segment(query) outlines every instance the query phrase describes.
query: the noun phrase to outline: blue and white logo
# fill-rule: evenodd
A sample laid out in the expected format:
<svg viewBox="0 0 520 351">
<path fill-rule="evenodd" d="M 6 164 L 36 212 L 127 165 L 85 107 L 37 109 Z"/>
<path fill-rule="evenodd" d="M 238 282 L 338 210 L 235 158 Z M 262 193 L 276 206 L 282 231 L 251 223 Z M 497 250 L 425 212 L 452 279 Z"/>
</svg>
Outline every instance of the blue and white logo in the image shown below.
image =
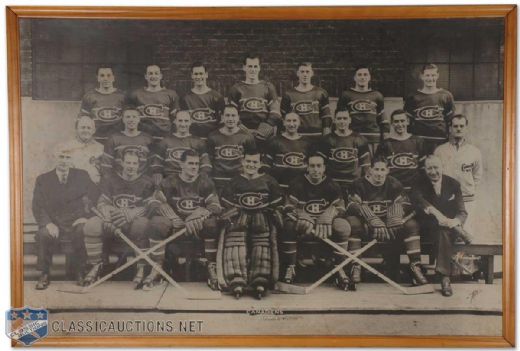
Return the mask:
<svg viewBox="0 0 520 351">
<path fill-rule="evenodd" d="M 45 337 L 48 335 L 48 311 L 45 309 L 36 309 L 28 306 L 21 308 L 12 308 L 6 312 L 6 333 L 8 337 L 23 344 L 24 346 L 28 346 Z"/>
</svg>

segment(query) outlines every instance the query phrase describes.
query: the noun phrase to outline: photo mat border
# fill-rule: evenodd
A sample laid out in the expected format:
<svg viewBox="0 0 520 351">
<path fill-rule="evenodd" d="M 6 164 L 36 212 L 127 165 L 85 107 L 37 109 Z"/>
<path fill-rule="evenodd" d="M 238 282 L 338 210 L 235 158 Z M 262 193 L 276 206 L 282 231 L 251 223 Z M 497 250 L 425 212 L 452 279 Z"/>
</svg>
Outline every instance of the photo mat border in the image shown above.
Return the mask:
<svg viewBox="0 0 520 351">
<path fill-rule="evenodd" d="M 169 19 L 218 20 L 296 20 L 308 19 L 327 20 L 440 19 L 471 18 L 504 18 L 505 24 L 503 141 L 502 148 L 502 172 L 503 176 L 502 197 L 503 283 L 502 287 L 503 307 L 503 333 L 501 337 L 418 336 L 275 336 L 269 335 L 253 336 L 182 336 L 164 337 L 150 336 L 128 337 L 48 337 L 38 342 L 37 346 L 80 347 L 206 347 L 212 346 L 227 347 L 245 346 L 270 347 L 282 346 L 289 347 L 488 347 L 515 347 L 515 313 L 516 309 L 515 292 L 515 149 L 516 113 L 517 5 L 487 5 L 467 6 L 367 6 L 345 7 L 238 7 L 203 8 L 185 7 L 61 7 L 39 6 L 6 6 L 8 70 L 9 140 L 10 149 L 11 265 L 11 304 L 14 308 L 23 306 L 23 174 L 21 96 L 19 20 L 23 18 L 112 19 L 131 19 L 150 20 Z M 12 346 L 21 346 L 13 341 Z"/>
</svg>

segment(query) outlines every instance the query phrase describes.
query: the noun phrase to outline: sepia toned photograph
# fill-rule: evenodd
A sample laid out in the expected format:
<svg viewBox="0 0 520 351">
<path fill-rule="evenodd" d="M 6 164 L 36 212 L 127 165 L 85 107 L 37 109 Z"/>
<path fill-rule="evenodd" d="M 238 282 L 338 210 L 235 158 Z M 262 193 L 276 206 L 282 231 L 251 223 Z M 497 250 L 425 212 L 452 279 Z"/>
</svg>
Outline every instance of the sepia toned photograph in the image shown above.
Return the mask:
<svg viewBox="0 0 520 351">
<path fill-rule="evenodd" d="M 20 311 L 12 311 L 12 329 L 30 313 L 48 318 L 42 333 L 20 333 L 11 338 L 25 345 L 77 338 L 84 342 L 112 337 L 316 336 L 485 337 L 503 340 L 505 311 L 504 237 L 511 246 L 512 232 L 505 232 L 505 203 L 514 195 L 505 193 L 506 128 L 505 105 L 506 65 L 506 21 L 504 15 L 486 18 L 306 19 L 192 19 L 18 18 L 19 120 L 20 171 L 15 192 L 20 195 L 19 232 L 23 265 L 15 271 L 22 283 Z"/>
</svg>

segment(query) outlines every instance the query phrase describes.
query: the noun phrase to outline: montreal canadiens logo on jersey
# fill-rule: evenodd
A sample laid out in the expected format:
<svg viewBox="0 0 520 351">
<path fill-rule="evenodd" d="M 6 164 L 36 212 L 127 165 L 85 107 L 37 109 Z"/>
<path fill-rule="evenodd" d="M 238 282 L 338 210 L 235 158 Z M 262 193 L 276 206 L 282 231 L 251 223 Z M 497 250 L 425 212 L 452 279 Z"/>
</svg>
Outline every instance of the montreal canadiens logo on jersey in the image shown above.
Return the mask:
<svg viewBox="0 0 520 351">
<path fill-rule="evenodd" d="M 416 112 L 416 118 L 419 119 L 430 120 L 443 119 L 443 114 L 442 116 L 443 108 L 439 106 L 425 106 L 415 110 Z"/>
<path fill-rule="evenodd" d="M 235 160 L 241 158 L 243 151 L 243 147 L 238 145 L 224 145 L 222 146 L 217 148 L 217 154 L 218 158 L 230 160 Z"/>
<path fill-rule="evenodd" d="M 375 102 L 368 100 L 356 100 L 350 103 L 351 107 L 353 113 L 366 113 L 370 112 L 372 113 L 376 113 L 376 109 L 377 105 Z"/>
<path fill-rule="evenodd" d="M 386 215 L 387 211 L 388 204 L 387 201 L 371 201 L 367 202 L 368 206 L 376 216 L 382 216 Z"/>
<path fill-rule="evenodd" d="M 415 169 L 418 167 L 417 160 L 416 156 L 410 153 L 400 153 L 394 155 L 390 157 L 389 158 L 390 167 L 392 168 L 409 169 Z"/>
<path fill-rule="evenodd" d="M 93 111 L 94 115 L 94 119 L 95 119 L 106 122 L 110 122 L 118 120 L 121 118 L 120 111 L 122 110 L 116 107 L 100 107 L 102 108 L 94 109 Z"/>
<path fill-rule="evenodd" d="M 463 172 L 472 172 L 474 168 L 474 164 L 472 163 L 468 164 L 464 164 L 464 162 L 461 166 L 462 173 Z"/>
<path fill-rule="evenodd" d="M 267 205 L 267 201 L 269 195 L 264 193 L 260 193 L 248 192 L 249 193 L 240 194 L 238 197 L 238 202 L 241 207 L 248 209 L 254 209 L 262 207 L 266 205 Z"/>
<path fill-rule="evenodd" d="M 283 156 L 282 160 L 283 164 L 293 167 L 300 167 L 304 165 L 304 157 L 305 157 L 303 153 L 293 152 L 291 152 L 284 155 Z"/>
<path fill-rule="evenodd" d="M 331 158 L 337 161 L 342 162 L 352 161 L 357 160 L 358 156 L 358 150 L 354 148 L 339 148 L 335 149 L 331 149 Z"/>
<path fill-rule="evenodd" d="M 180 161 L 180 159 L 182 155 L 185 151 L 189 149 L 190 148 L 168 148 L 167 151 L 167 161 Z"/>
<path fill-rule="evenodd" d="M 265 99 L 257 98 L 248 98 L 243 101 L 243 106 L 245 111 L 246 110 L 252 112 L 257 112 L 266 111 L 266 105 L 267 101 Z"/>
<path fill-rule="evenodd" d="M 307 202 L 304 206 L 304 210 L 308 213 L 312 215 L 319 215 L 324 212 L 325 208 L 330 204 L 324 199 L 321 199 L 317 200 L 311 200 Z"/>
<path fill-rule="evenodd" d="M 213 112 L 208 109 L 196 109 L 191 113 L 191 117 L 194 122 L 199 123 L 205 123 L 209 122 L 216 121 L 212 113 Z"/>
<path fill-rule="evenodd" d="M 178 198 L 174 198 L 174 201 L 176 201 L 176 205 L 180 210 L 185 211 L 192 211 L 201 206 L 201 198 L 181 198 L 183 199 Z"/>
<path fill-rule="evenodd" d="M 143 114 L 146 116 L 155 117 L 159 116 L 163 117 L 168 115 L 168 110 L 169 110 L 166 106 L 159 104 L 148 104 L 143 107 Z"/>
<path fill-rule="evenodd" d="M 113 197 L 113 202 L 116 207 L 121 208 L 131 208 L 136 207 L 137 202 L 141 200 L 141 198 L 134 195 L 126 194 L 120 194 Z"/>
<path fill-rule="evenodd" d="M 319 111 L 318 110 L 317 102 L 309 101 L 303 101 L 296 103 L 294 106 L 294 111 L 298 114 L 302 115 L 309 114 L 315 112 Z"/>
</svg>

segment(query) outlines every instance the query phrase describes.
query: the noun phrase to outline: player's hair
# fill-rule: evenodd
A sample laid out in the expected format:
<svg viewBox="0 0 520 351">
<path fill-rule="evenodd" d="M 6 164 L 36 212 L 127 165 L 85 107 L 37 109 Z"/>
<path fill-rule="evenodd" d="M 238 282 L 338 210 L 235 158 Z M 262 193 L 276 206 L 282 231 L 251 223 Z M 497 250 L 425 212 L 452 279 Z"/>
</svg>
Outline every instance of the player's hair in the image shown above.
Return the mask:
<svg viewBox="0 0 520 351">
<path fill-rule="evenodd" d="M 130 105 L 124 107 L 121 115 L 124 116 L 125 112 L 130 111 L 137 111 L 141 116 L 141 114 L 138 109 L 134 106 Z"/>
<path fill-rule="evenodd" d="M 334 116 L 336 116 L 340 113 L 346 112 L 349 117 L 350 117 L 350 112 L 346 109 L 337 109 L 334 114 Z"/>
<path fill-rule="evenodd" d="M 468 117 L 462 114 L 455 114 L 449 121 L 449 126 L 452 126 L 453 120 L 453 119 L 457 118 L 458 119 L 464 119 L 465 121 L 466 127 L 469 123 L 469 122 Z"/>
<path fill-rule="evenodd" d="M 426 70 L 434 69 L 438 71 L 438 66 L 432 63 L 428 63 L 428 64 L 423 65 L 421 69 L 421 73 L 424 73 L 425 69 Z"/>
<path fill-rule="evenodd" d="M 189 117 L 190 115 L 188 110 L 180 110 L 176 112 L 174 118 L 175 120 L 179 114 L 184 113 L 188 114 Z"/>
<path fill-rule="evenodd" d="M 232 108 L 236 110 L 238 113 L 238 109 L 237 106 L 236 106 L 232 104 L 226 104 L 224 108 L 224 110 L 227 108 Z"/>
<path fill-rule="evenodd" d="M 78 116 L 75 121 L 75 125 L 74 127 L 76 130 L 80 121 L 81 120 L 86 118 L 87 119 L 91 122 L 95 129 L 95 123 L 93 119 L 88 115 L 84 114 L 82 114 Z"/>
<path fill-rule="evenodd" d="M 257 146 L 246 146 L 244 149 L 243 157 L 244 155 L 244 157 L 249 155 L 250 156 L 260 155 L 261 154 L 258 148 L 255 147 Z"/>
<path fill-rule="evenodd" d="M 186 161 L 188 157 L 200 157 L 200 156 L 195 150 L 191 149 L 186 149 L 181 155 L 180 160 L 181 162 L 185 162 Z"/>
<path fill-rule="evenodd" d="M 311 150 L 313 151 L 309 152 L 308 156 L 306 158 L 308 162 L 312 157 L 320 157 L 323 161 L 325 165 L 325 157 L 320 153 L 316 150 Z"/>
<path fill-rule="evenodd" d="M 155 66 L 158 67 L 161 72 L 162 72 L 162 70 L 160 66 L 161 65 L 155 64 L 157 63 L 154 63 L 146 65 L 145 69 L 145 73 L 147 71 L 149 67 Z"/>
<path fill-rule="evenodd" d="M 300 116 L 295 112 L 290 112 L 285 114 L 284 114 L 282 118 L 284 120 L 285 120 L 287 116 L 292 115 L 294 115 L 298 117 L 299 120 L 300 118 Z"/>
<path fill-rule="evenodd" d="M 112 70 L 112 74 L 113 73 L 113 69 L 111 65 L 105 64 L 101 65 L 99 65 L 96 70 L 96 75 L 98 75 L 101 68 L 102 69 L 108 69 Z"/>
<path fill-rule="evenodd" d="M 136 156 L 139 160 L 139 156 L 136 151 L 131 149 L 128 149 L 124 151 L 123 152 L 121 159 L 123 162 L 128 155 Z"/>
<path fill-rule="evenodd" d="M 380 155 L 378 155 L 371 159 L 371 164 L 370 162 L 371 167 L 374 167 L 375 164 L 379 162 L 380 162 L 384 163 L 387 168 L 388 166 L 388 161 L 384 156 Z"/>
<path fill-rule="evenodd" d="M 359 65 L 355 66 L 354 71 L 354 75 L 358 70 L 362 69 L 366 69 L 370 71 L 370 67 L 366 64 L 357 64 Z"/>
<path fill-rule="evenodd" d="M 313 66 L 313 64 L 311 62 L 307 61 L 302 61 L 298 63 L 296 67 L 297 71 L 301 66 L 307 66 L 312 68 Z"/>
<path fill-rule="evenodd" d="M 194 68 L 199 67 L 203 67 L 205 72 L 207 72 L 207 68 L 205 64 L 201 61 L 198 61 L 194 62 L 191 66 L 191 67 L 190 71 L 192 72 Z"/>
<path fill-rule="evenodd" d="M 248 58 L 249 59 L 258 59 L 260 63 L 262 60 L 260 54 L 256 53 L 246 53 L 248 54 L 244 55 L 242 63 L 245 65 Z"/>
<path fill-rule="evenodd" d="M 393 122 L 394 116 L 403 114 L 407 116 L 407 118 L 409 118 L 408 115 L 405 110 L 401 109 L 397 109 L 392 112 L 390 117 L 390 121 Z"/>
</svg>

